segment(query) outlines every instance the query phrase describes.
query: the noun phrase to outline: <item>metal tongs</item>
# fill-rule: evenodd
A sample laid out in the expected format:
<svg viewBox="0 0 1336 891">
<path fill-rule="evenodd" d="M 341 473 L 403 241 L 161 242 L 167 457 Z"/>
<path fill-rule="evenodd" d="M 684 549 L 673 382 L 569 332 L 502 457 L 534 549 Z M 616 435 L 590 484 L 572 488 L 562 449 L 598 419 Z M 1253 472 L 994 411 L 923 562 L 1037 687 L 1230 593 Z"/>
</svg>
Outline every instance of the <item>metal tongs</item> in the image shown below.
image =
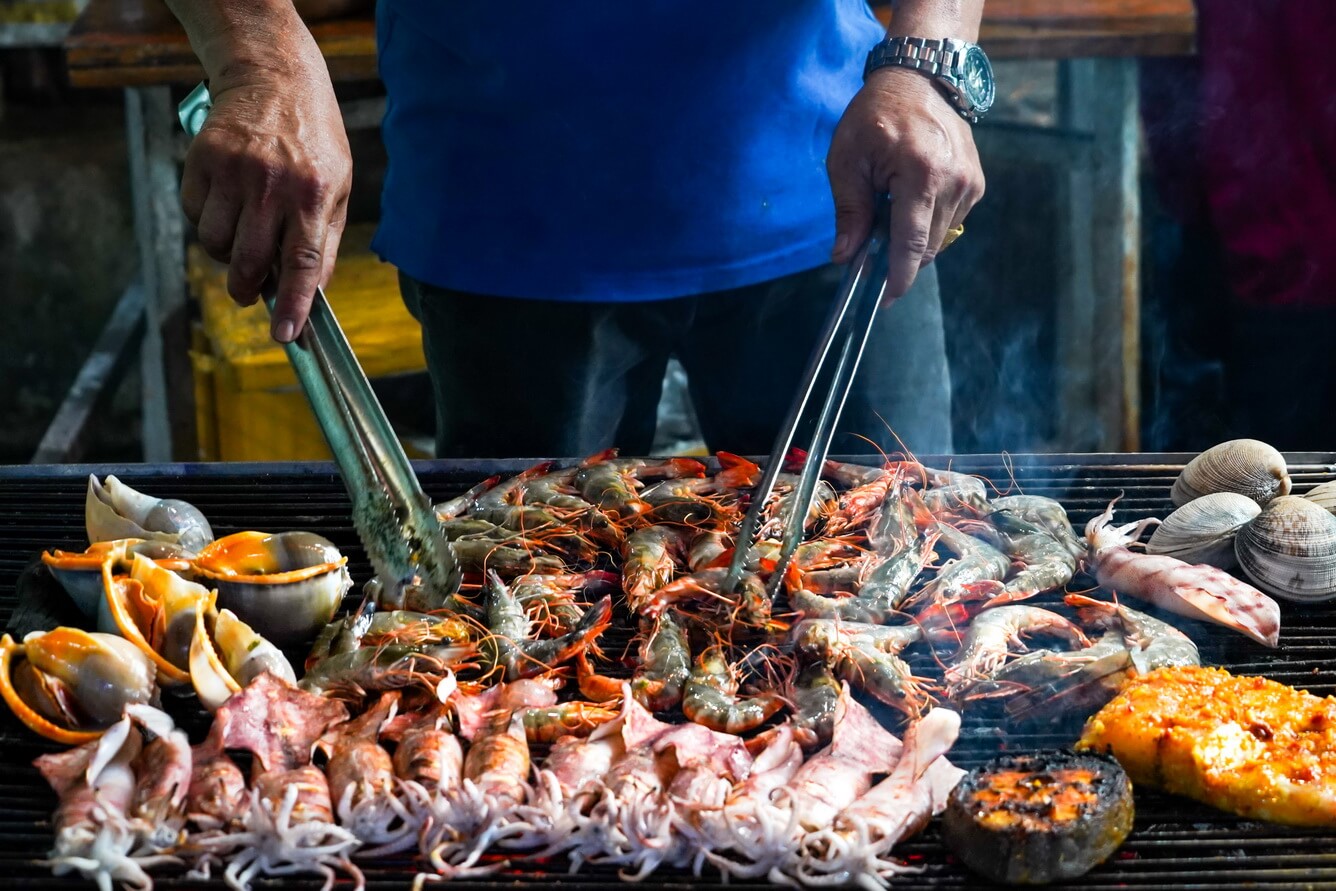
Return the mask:
<svg viewBox="0 0 1336 891">
<path fill-rule="evenodd" d="M 459 589 L 461 573 L 434 511 L 321 288 L 317 287 L 307 323 L 296 340 L 283 346 L 332 451 L 351 500 L 353 522 L 381 585 L 378 600 L 382 606 L 428 608 L 440 605 Z M 206 84 L 199 84 L 179 106 L 179 119 L 190 136 L 198 135 L 212 105 Z M 272 274 L 261 287 L 261 295 L 272 313 L 278 283 Z"/>
<path fill-rule="evenodd" d="M 768 585 L 768 595 L 773 602 L 793 553 L 803 536 L 805 523 L 829 449 L 874 320 L 886 288 L 889 257 L 888 218 L 889 197 L 883 196 L 869 237 L 846 270 L 842 285 L 788 414 L 772 446 L 770 458 L 742 524 L 723 588 L 724 594 L 733 594 L 742 576 L 784 461 L 800 432 L 810 438 L 790 512 L 785 518 L 779 556 Z M 814 397 L 822 399 L 816 408 Z"/>
</svg>

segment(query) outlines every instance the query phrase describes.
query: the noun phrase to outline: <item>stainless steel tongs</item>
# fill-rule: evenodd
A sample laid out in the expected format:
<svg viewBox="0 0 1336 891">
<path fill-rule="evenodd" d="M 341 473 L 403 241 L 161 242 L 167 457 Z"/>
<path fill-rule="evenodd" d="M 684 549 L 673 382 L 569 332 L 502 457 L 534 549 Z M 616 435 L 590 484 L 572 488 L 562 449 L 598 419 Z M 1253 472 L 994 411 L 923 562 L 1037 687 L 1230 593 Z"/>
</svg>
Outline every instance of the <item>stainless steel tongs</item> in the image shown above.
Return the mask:
<svg viewBox="0 0 1336 891">
<path fill-rule="evenodd" d="M 409 600 L 419 605 L 441 604 L 458 590 L 461 573 L 431 505 L 321 288 L 317 288 L 306 325 L 296 340 L 285 345 L 285 351 L 331 449 L 352 502 L 352 519 L 381 585 L 380 604 L 401 607 Z M 193 138 L 200 130 L 212 105 L 206 84 L 200 84 L 179 106 L 180 123 Z M 260 292 L 272 313 L 276 296 L 277 281 L 270 275 Z"/>
<path fill-rule="evenodd" d="M 871 234 L 847 269 L 841 287 L 794 400 L 774 442 L 767 466 L 742 524 L 724 587 L 724 593 L 732 593 L 740 580 L 786 457 L 800 434 L 810 437 L 793 501 L 784 522 L 779 557 L 769 582 L 768 593 L 773 601 L 793 553 L 803 536 L 805 522 L 832 440 L 887 283 L 888 255 L 887 199 L 883 198 Z M 817 407 L 814 397 L 822 399 Z"/>
</svg>

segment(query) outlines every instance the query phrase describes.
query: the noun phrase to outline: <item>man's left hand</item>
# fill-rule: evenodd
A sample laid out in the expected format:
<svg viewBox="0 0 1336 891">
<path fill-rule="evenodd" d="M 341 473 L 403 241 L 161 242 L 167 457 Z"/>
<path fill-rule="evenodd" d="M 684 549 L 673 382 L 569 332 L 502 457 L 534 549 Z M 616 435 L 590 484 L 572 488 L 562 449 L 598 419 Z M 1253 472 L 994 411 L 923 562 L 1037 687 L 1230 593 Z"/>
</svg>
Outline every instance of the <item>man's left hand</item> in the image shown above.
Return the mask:
<svg viewBox="0 0 1336 891">
<path fill-rule="evenodd" d="M 836 240 L 831 260 L 837 263 L 849 263 L 870 233 L 878 194 L 892 195 L 890 219 L 890 262 L 886 301 L 897 299 L 908 291 L 921 266 L 933 261 L 949 229 L 958 226 L 984 194 L 984 179 L 970 127 L 926 76 L 908 68 L 883 68 L 873 72 L 848 106 L 835 131 L 826 163 L 836 210 Z"/>
</svg>

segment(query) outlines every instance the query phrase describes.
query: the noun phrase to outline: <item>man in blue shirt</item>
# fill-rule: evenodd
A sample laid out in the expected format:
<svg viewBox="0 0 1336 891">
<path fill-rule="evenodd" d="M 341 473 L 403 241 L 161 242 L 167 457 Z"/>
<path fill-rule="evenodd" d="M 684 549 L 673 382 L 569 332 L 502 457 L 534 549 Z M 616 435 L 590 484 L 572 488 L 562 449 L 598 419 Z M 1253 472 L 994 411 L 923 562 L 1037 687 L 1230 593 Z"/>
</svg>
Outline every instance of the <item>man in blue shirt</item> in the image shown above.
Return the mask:
<svg viewBox="0 0 1336 891">
<path fill-rule="evenodd" d="M 709 445 L 748 454 L 768 451 L 840 280 L 838 264 L 851 260 L 872 226 L 876 194 L 891 192 L 890 309 L 880 315 L 841 428 L 893 449 L 891 430 L 920 454 L 951 449 L 949 388 L 933 257 L 984 191 L 977 153 L 957 96 L 900 59 L 863 73 L 867 52 L 887 35 L 863 0 L 648 0 L 617 4 L 379 0 L 376 31 L 388 105 L 382 131 L 389 158 L 375 249 L 400 270 L 403 296 L 422 324 L 438 409 L 438 455 L 582 455 L 614 444 L 633 454 L 649 450 L 665 363 L 675 354 L 685 365 L 698 418 Z M 277 263 L 279 294 L 272 335 L 290 341 L 303 325 L 313 289 L 329 277 L 345 220 L 352 164 L 327 69 L 292 0 L 170 0 L 208 74 L 215 106 L 186 159 L 181 201 L 206 251 L 230 262 L 229 290 L 240 302 L 254 301 L 264 276 Z M 984 0 L 898 0 L 889 37 L 975 41 Z M 835 450 L 866 451 L 850 435 Z"/>
</svg>

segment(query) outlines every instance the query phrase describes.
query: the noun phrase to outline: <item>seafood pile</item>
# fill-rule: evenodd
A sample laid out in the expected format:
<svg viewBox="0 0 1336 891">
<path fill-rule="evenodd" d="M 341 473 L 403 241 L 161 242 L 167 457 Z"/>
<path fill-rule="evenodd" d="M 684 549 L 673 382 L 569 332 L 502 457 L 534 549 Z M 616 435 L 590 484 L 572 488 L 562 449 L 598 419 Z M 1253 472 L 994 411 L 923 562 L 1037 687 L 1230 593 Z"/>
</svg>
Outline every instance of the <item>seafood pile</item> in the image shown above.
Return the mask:
<svg viewBox="0 0 1336 891">
<path fill-rule="evenodd" d="M 456 587 L 368 582 L 346 615 L 334 615 L 352 581 L 334 545 L 306 532 L 240 532 L 215 540 L 207 521 L 189 506 L 136 493 L 112 478 L 89 481 L 87 551 L 50 551 L 42 558 L 96 630 L 59 628 L 0 643 L 0 693 L 32 730 L 73 748 L 38 764 L 61 798 L 53 869 L 144 889 L 150 868 L 171 864 L 245 888 L 259 875 L 342 871 L 360 880 L 359 859 L 413 855 L 423 882 L 482 875 L 530 862 L 604 865 L 638 878 L 665 867 L 795 884 L 883 886 L 908 869 L 893 850 L 943 809 L 962 773 L 947 758 L 968 711 L 1000 703 L 1017 722 L 1093 714 L 1138 674 L 1200 662 L 1195 643 L 1163 613 L 1224 625 L 1266 647 L 1278 644 L 1279 608 L 1267 595 L 1219 568 L 1146 551 L 1137 543 L 1154 519 L 1114 525 L 1114 504 L 1078 537 L 1060 503 L 1031 495 L 998 495 L 982 479 L 901 459 L 865 466 L 828 461 L 812 505 L 796 505 L 795 476 L 782 473 L 756 542 L 734 540 L 761 468 L 724 452 L 714 468 L 693 459 L 622 458 L 609 450 L 567 468 L 546 461 L 508 480 L 489 479 L 435 509 L 459 569 Z M 208 736 L 193 747 L 160 706 L 165 687 L 191 692 L 213 716 Z M 801 509 L 806 536 L 782 573 L 776 573 L 780 529 Z M 736 547 L 747 547 L 746 571 L 734 591 L 723 586 Z"/>
</svg>

